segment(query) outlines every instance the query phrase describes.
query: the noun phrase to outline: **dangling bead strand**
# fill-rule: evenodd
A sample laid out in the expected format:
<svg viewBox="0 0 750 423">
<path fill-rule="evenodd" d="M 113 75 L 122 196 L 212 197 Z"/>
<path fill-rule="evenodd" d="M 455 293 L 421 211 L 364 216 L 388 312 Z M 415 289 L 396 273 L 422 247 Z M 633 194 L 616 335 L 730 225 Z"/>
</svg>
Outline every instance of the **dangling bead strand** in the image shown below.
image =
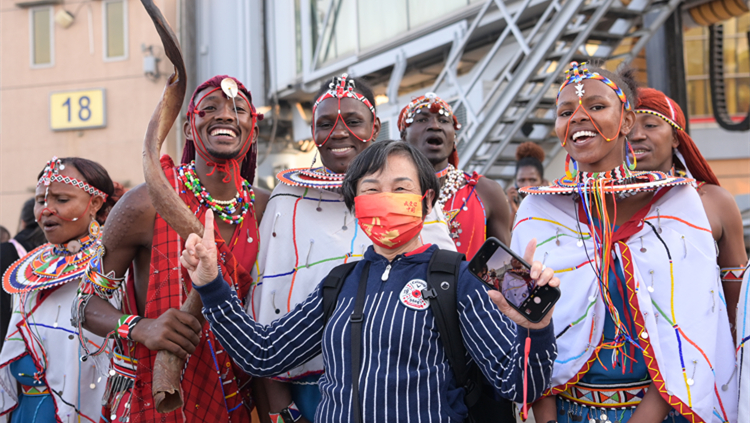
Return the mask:
<svg viewBox="0 0 750 423">
<path fill-rule="evenodd" d="M 438 202 L 441 208 L 444 208 L 445 204 L 464 184 L 463 171 L 456 169 L 453 165 L 449 165 L 446 177 L 446 180 L 442 187 L 438 198 Z"/>
</svg>

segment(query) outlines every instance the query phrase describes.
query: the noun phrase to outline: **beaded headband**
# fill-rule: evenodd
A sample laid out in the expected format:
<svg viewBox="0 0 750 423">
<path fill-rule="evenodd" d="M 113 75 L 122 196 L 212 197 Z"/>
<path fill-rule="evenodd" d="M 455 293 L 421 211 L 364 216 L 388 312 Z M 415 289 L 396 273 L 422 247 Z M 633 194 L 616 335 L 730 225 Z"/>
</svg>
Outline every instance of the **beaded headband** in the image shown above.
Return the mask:
<svg viewBox="0 0 750 423">
<path fill-rule="evenodd" d="M 437 113 L 444 116 L 450 116 L 453 120 L 453 125 L 455 130 L 460 130 L 461 126 L 453 112 L 449 104 L 432 92 L 428 92 L 423 96 L 416 98 L 401 110 L 398 121 L 398 128 L 401 132 L 408 127 L 413 121 L 415 115 L 421 113 L 422 108 L 429 108 L 430 113 Z"/>
<path fill-rule="evenodd" d="M 319 104 L 330 98 L 334 98 L 338 100 L 337 118 L 324 142 L 317 146 L 322 147 L 328 140 L 335 129 L 339 119 L 341 119 L 347 129 L 353 136 L 363 142 L 367 142 L 373 139 L 374 132 L 374 128 L 376 117 L 376 113 L 375 108 L 369 100 L 363 95 L 355 91 L 356 85 L 354 79 L 348 79 L 348 74 L 344 73 L 339 77 L 334 77 L 329 85 L 329 89 L 316 100 L 312 107 L 312 128 L 314 134 L 315 130 L 315 113 Z M 362 139 L 352 132 L 341 115 L 341 110 L 340 103 L 342 98 L 351 98 L 360 101 L 370 110 L 373 116 L 373 127 L 369 139 Z"/>
<path fill-rule="evenodd" d="M 635 112 L 637 114 L 648 114 L 656 116 L 660 118 L 676 129 L 681 131 L 685 130 L 679 125 L 671 119 L 663 114 L 653 110 L 645 109 L 636 109 Z"/>
<path fill-rule="evenodd" d="M 620 100 L 624 105 L 624 109 L 628 111 L 632 110 L 628 99 L 623 91 L 612 81 L 608 78 L 596 72 L 593 73 L 589 71 L 585 62 L 580 64 L 580 65 L 575 61 L 571 63 L 571 69 L 565 71 L 566 78 L 561 85 L 558 92 L 557 98 L 559 101 L 559 95 L 564 88 L 571 83 L 575 83 L 580 84 L 585 79 L 590 79 L 599 80 L 615 91 L 616 94 Z"/>
<path fill-rule="evenodd" d="M 108 196 L 105 193 L 83 181 L 78 180 L 72 177 L 60 175 L 58 171 L 65 169 L 65 165 L 55 156 L 49 161 L 48 161 L 43 171 L 42 175 L 38 181 L 37 186 L 43 185 L 47 187 L 53 182 L 58 182 L 70 185 L 80 189 L 93 196 L 101 196 L 106 200 Z"/>
</svg>

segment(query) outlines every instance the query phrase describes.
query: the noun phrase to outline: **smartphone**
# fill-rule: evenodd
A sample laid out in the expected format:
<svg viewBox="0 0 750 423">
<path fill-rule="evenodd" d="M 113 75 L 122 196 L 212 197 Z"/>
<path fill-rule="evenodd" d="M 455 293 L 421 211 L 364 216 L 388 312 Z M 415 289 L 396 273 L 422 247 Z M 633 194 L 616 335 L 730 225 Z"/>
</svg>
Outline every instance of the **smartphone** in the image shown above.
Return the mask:
<svg viewBox="0 0 750 423">
<path fill-rule="evenodd" d="M 537 286 L 535 281 L 530 277 L 530 266 L 526 261 L 497 239 L 491 237 L 486 240 L 469 264 L 469 270 L 480 279 L 493 286 L 503 294 L 510 306 L 516 310 L 532 323 L 539 323 L 558 300 L 561 294 L 559 288 L 547 285 Z"/>
</svg>

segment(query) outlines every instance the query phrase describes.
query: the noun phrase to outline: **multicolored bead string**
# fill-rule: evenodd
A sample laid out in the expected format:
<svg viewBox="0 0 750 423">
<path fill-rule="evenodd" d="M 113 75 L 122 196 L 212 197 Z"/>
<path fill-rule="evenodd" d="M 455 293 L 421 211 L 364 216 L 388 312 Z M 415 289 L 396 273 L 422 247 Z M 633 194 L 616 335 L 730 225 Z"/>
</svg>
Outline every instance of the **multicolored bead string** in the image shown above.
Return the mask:
<svg viewBox="0 0 750 423">
<path fill-rule="evenodd" d="M 242 191 L 228 204 L 219 204 L 210 194 L 201 183 L 195 171 L 195 161 L 181 166 L 178 168 L 179 177 L 184 184 L 195 196 L 201 204 L 212 209 L 222 221 L 231 224 L 239 225 L 244 219 L 246 213 L 255 199 L 255 195 L 249 182 L 243 179 L 242 184 Z M 239 213 L 234 215 L 237 209 L 239 203 Z"/>
<path fill-rule="evenodd" d="M 557 98 L 559 101 L 559 95 L 564 88 L 571 83 L 579 84 L 586 79 L 592 79 L 599 80 L 612 89 L 613 89 L 620 100 L 623 104 L 625 110 L 630 111 L 632 110 L 631 106 L 624 92 L 612 81 L 608 78 L 596 72 L 590 72 L 587 67 L 587 64 L 584 62 L 579 65 L 576 61 L 571 62 L 571 69 L 565 71 L 566 77 L 565 81 L 561 85 L 558 92 Z"/>
</svg>

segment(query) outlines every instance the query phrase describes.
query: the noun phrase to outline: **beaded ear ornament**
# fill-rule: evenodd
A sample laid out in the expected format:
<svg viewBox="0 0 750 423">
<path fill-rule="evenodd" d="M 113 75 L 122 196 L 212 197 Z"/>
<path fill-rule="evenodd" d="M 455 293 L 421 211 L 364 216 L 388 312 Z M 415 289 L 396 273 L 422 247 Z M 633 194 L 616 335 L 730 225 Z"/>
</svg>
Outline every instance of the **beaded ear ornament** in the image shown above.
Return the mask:
<svg viewBox="0 0 750 423">
<path fill-rule="evenodd" d="M 568 138 L 570 123 L 580 108 L 586 114 L 597 132 L 608 142 L 615 140 L 620 132 L 624 118 L 624 112 L 632 110 L 631 104 L 622 89 L 613 81 L 597 72 L 590 72 L 585 61 L 579 65 L 578 62 L 572 61 L 570 69 L 565 71 L 566 77 L 560 87 L 557 95 L 556 104 L 559 102 L 559 97 L 563 89 L 572 83 L 576 84 L 575 87 L 578 98 L 578 105 L 571 115 L 567 123 L 565 136 L 562 140 L 561 145 L 565 146 Z M 617 131 L 613 137 L 608 137 L 603 134 L 593 118 L 582 104 L 585 91 L 583 83 L 584 79 L 591 79 L 600 81 L 612 89 L 621 101 L 621 111 L 620 120 Z M 637 163 L 633 149 L 629 142 L 627 143 L 630 154 L 625 154 L 629 170 L 635 170 Z M 576 174 L 569 171 L 569 164 L 571 160 L 569 156 L 566 160 L 566 174 L 570 179 Z M 633 163 L 630 162 L 630 156 L 633 156 Z"/>
<path fill-rule="evenodd" d="M 461 125 L 454 114 L 450 105 L 431 91 L 422 96 L 418 97 L 402 109 L 399 115 L 398 124 L 398 129 L 402 131 L 412 124 L 416 115 L 422 113 L 422 109 L 426 108 L 432 113 L 436 113 L 448 117 L 452 117 L 454 129 L 461 130 Z"/>
<path fill-rule="evenodd" d="M 65 166 L 58 157 L 55 156 L 47 163 L 40 178 L 37 183 L 37 188 L 41 185 L 45 185 L 44 207 L 37 216 L 37 220 L 41 220 L 41 214 L 46 210 L 62 219 L 66 221 L 76 221 L 81 217 L 85 215 L 89 207 L 94 196 L 101 196 L 106 202 L 107 196 L 105 193 L 85 182 L 69 176 L 60 175 L 60 170 L 64 170 Z M 49 194 L 49 187 L 52 182 L 57 182 L 67 184 L 80 189 L 87 193 L 91 196 L 84 212 L 79 216 L 71 219 L 61 216 L 54 210 L 48 207 L 47 199 Z"/>
<path fill-rule="evenodd" d="M 348 74 L 344 73 L 339 77 L 334 77 L 332 81 L 329 85 L 329 89 L 316 100 L 312 108 L 312 130 L 314 134 L 316 128 L 315 113 L 318 105 L 329 98 L 333 98 L 337 99 L 337 116 L 326 139 L 320 144 L 315 143 L 318 147 L 322 147 L 329 139 L 336 127 L 340 119 L 351 135 L 363 142 L 368 142 L 373 140 L 376 117 L 376 113 L 374 105 L 363 95 L 355 91 L 356 85 L 354 80 L 348 78 Z M 350 129 L 341 113 L 341 98 L 351 98 L 362 102 L 371 112 L 373 116 L 373 124 L 370 136 L 366 139 L 360 138 Z"/>
</svg>

